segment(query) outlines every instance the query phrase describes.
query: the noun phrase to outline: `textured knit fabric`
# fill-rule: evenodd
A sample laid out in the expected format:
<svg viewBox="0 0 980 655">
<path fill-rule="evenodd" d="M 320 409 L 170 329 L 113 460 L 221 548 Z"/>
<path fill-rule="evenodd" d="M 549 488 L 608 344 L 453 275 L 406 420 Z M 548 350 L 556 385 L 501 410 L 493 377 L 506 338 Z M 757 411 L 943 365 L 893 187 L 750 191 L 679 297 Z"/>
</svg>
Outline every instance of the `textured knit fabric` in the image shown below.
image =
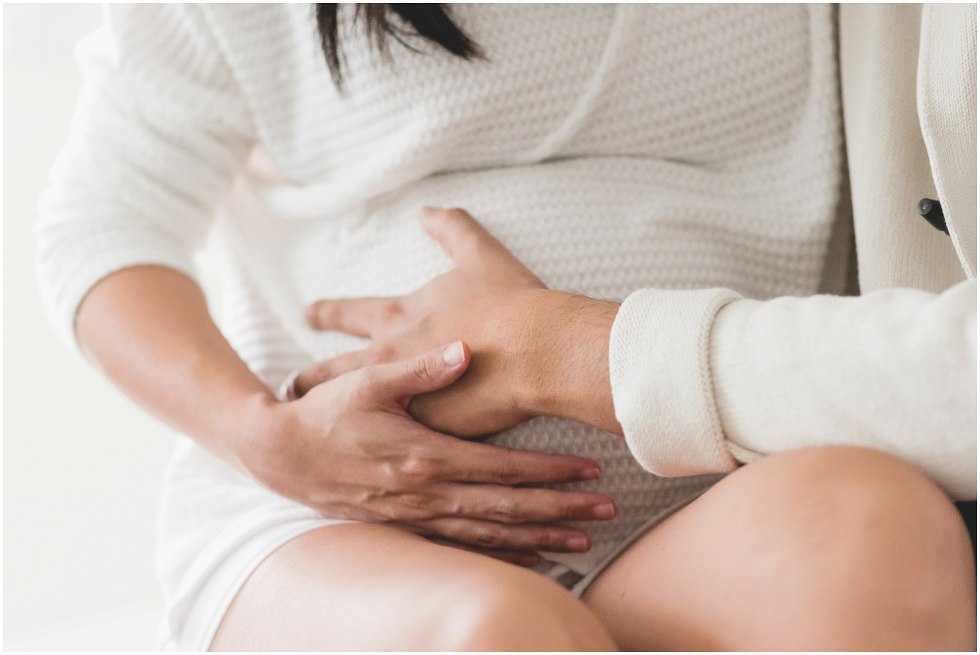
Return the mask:
<svg viewBox="0 0 980 655">
<path fill-rule="evenodd" d="M 959 6 L 923 6 L 920 31 L 922 44 L 917 71 L 917 111 L 939 197 L 943 202 L 951 226 L 950 235 L 964 270 L 970 278 L 975 278 L 977 271 L 977 219 L 976 215 L 977 157 L 977 51 L 977 9 L 975 4 Z"/>
<path fill-rule="evenodd" d="M 850 5 L 841 8 L 841 66 L 844 117 L 862 298 L 813 297 L 752 301 L 722 289 L 697 294 L 647 290 L 631 294 L 616 317 L 610 347 L 610 369 L 616 412 L 635 455 L 648 470 L 665 475 L 723 472 L 764 455 L 809 446 L 844 444 L 865 446 L 897 455 L 922 470 L 957 499 L 976 499 L 977 416 L 976 223 L 976 5 Z M 922 197 L 940 198 L 951 236 L 935 230 L 917 215 L 914 207 Z M 679 392 L 686 402 L 672 405 L 669 399 Z"/>
<path fill-rule="evenodd" d="M 648 409 L 620 419 L 626 429 L 625 433 L 634 455 L 639 462 L 665 462 L 669 464 L 657 470 L 659 475 L 678 476 L 700 473 L 704 470 L 729 471 L 738 465 L 725 443 L 712 386 L 712 375 L 708 356 L 715 315 L 722 306 L 741 296 L 731 291 L 711 289 L 704 291 L 683 291 L 645 290 L 632 293 L 622 305 L 611 335 L 614 357 L 623 351 L 637 356 L 644 366 L 613 365 L 611 381 L 618 407 L 643 407 Z M 684 466 L 692 460 L 687 454 L 692 451 L 699 453 L 698 470 L 690 471 Z M 644 435 L 684 434 L 684 438 L 658 439 Z M 662 383 L 653 385 L 646 383 L 652 374 Z M 676 352 L 700 355 L 692 357 L 676 357 Z"/>
<path fill-rule="evenodd" d="M 220 5 L 112 6 L 108 25 L 79 49 L 85 83 L 70 137 L 42 201 L 38 233 L 41 278 L 53 319 L 69 344 L 76 307 L 92 284 L 116 269 L 155 262 L 194 274 L 192 258 L 213 223 L 225 268 L 220 326 L 245 363 L 272 389 L 297 367 L 365 345 L 362 339 L 306 328 L 303 307 L 320 297 L 404 294 L 450 268 L 449 260 L 416 224 L 420 205 L 465 207 L 551 287 L 620 300 L 639 288 L 727 288 L 751 298 L 813 294 L 826 267 L 826 246 L 839 201 L 842 161 L 833 12 L 830 6 L 455 5 L 454 16 L 486 53 L 486 60 L 463 61 L 415 39 L 418 55 L 396 46 L 387 65 L 345 14 L 346 95 L 338 94 L 323 63 L 309 6 Z M 158 563 L 168 608 L 164 644 L 173 645 L 202 586 L 222 562 L 260 533 L 317 517 L 315 511 L 279 498 L 183 438 L 167 473 Z M 715 476 L 660 478 L 640 468 L 621 439 L 572 422 L 543 417 L 491 438 L 492 444 L 576 453 L 601 462 L 602 480 L 567 486 L 612 494 L 620 511 L 614 522 L 586 524 L 595 544 L 588 554 L 551 556 L 579 576 L 594 573 L 646 524 L 715 481 Z M 677 337 L 703 343 L 707 332 Z"/>
</svg>

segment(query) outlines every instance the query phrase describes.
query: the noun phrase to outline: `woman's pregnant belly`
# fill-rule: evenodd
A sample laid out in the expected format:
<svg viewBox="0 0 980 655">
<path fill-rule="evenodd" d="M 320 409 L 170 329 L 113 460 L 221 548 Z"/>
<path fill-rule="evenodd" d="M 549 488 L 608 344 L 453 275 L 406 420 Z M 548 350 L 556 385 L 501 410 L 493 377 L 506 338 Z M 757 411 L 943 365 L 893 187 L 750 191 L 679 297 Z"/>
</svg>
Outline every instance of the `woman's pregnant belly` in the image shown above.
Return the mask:
<svg viewBox="0 0 980 655">
<path fill-rule="evenodd" d="M 222 229 L 233 244 L 235 262 L 250 280 L 252 306 L 268 312 L 268 317 L 237 337 L 235 321 L 222 326 L 245 360 L 273 387 L 284 375 L 283 358 L 294 363 L 328 358 L 367 345 L 363 339 L 332 332 L 313 332 L 302 321 L 304 306 L 319 298 L 407 294 L 450 268 L 450 261 L 417 225 L 417 210 L 424 205 L 465 207 L 552 288 L 620 300 L 636 289 L 647 287 L 678 288 L 731 287 L 753 297 L 813 292 L 821 271 L 825 234 L 830 217 L 798 212 L 786 219 L 779 195 L 755 193 L 738 175 L 692 169 L 676 164 L 627 158 L 570 159 L 533 166 L 449 173 L 423 179 L 408 188 L 371 199 L 345 216 L 309 219 L 311 199 L 292 199 L 302 205 L 303 217 L 291 216 L 289 193 L 266 194 L 262 189 L 241 187 L 226 211 Z M 558 486 L 608 493 L 617 501 L 618 515 L 613 521 L 580 523 L 594 538 L 590 553 L 550 557 L 583 574 L 614 552 L 620 543 L 654 516 L 706 485 L 708 478 L 663 479 L 639 468 L 622 439 L 565 419 L 540 418 L 489 438 L 490 443 L 535 450 L 573 453 L 598 460 L 604 474 L 598 481 Z M 268 338 L 253 333 L 259 323 Z"/>
</svg>

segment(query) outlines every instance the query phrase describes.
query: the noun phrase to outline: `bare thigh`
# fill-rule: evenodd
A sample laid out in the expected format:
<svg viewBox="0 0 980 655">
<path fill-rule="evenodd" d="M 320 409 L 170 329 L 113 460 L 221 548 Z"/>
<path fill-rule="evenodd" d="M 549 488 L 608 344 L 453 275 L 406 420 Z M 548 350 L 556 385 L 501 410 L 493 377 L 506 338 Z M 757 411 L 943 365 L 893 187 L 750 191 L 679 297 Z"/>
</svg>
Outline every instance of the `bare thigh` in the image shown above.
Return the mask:
<svg viewBox="0 0 980 655">
<path fill-rule="evenodd" d="M 210 650 L 613 650 L 614 644 L 595 615 L 563 587 L 533 572 L 483 556 L 439 545 L 394 528 L 359 523 L 324 527 L 301 535 L 274 552 L 253 573 L 238 594 L 219 627 Z"/>
<path fill-rule="evenodd" d="M 936 486 L 906 464 L 882 454 L 855 448 L 838 447 L 802 450 L 769 457 L 739 469 L 639 540 L 609 567 L 584 594 L 583 600 L 596 612 L 621 648 L 643 650 L 735 649 L 742 650 L 896 650 L 975 649 L 976 637 L 975 575 L 970 540 L 952 503 Z"/>
</svg>

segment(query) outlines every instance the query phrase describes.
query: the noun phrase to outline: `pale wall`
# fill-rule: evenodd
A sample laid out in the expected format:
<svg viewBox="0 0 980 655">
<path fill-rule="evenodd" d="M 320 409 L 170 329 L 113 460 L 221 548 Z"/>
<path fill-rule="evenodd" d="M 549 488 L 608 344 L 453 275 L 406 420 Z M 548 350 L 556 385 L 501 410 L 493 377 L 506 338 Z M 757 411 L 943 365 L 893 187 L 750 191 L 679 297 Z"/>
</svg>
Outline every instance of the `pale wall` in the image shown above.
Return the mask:
<svg viewBox="0 0 980 655">
<path fill-rule="evenodd" d="M 98 5 L 5 5 L 4 10 L 4 191 L 3 195 L 4 387 L 4 498 L 4 649 L 134 650 L 151 648 L 161 604 L 153 570 L 152 543 L 162 471 L 174 441 L 170 433 L 128 402 L 104 380 L 73 358 L 58 341 L 43 315 L 36 286 L 31 228 L 36 216 L 36 200 L 56 151 L 64 140 L 79 83 L 71 52 L 78 38 L 102 22 Z"/>
</svg>

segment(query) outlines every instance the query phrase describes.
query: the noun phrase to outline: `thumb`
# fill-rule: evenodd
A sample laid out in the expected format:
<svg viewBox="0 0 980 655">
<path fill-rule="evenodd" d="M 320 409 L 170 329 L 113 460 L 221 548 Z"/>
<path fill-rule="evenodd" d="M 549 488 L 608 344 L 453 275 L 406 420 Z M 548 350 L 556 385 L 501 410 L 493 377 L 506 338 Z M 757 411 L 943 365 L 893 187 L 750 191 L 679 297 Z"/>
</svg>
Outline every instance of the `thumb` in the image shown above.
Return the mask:
<svg viewBox="0 0 980 655">
<path fill-rule="evenodd" d="M 460 260 L 480 248 L 490 248 L 506 251 L 501 243 L 497 240 L 467 212 L 461 209 L 444 209 L 426 206 L 419 211 L 420 224 L 425 232 L 436 241 L 456 264 L 461 264 Z"/>
<path fill-rule="evenodd" d="M 471 354 L 468 347 L 461 340 L 426 353 L 411 359 L 377 366 L 377 374 L 372 383 L 372 395 L 379 400 L 400 400 L 446 387 L 461 376 L 471 362 Z"/>
</svg>

